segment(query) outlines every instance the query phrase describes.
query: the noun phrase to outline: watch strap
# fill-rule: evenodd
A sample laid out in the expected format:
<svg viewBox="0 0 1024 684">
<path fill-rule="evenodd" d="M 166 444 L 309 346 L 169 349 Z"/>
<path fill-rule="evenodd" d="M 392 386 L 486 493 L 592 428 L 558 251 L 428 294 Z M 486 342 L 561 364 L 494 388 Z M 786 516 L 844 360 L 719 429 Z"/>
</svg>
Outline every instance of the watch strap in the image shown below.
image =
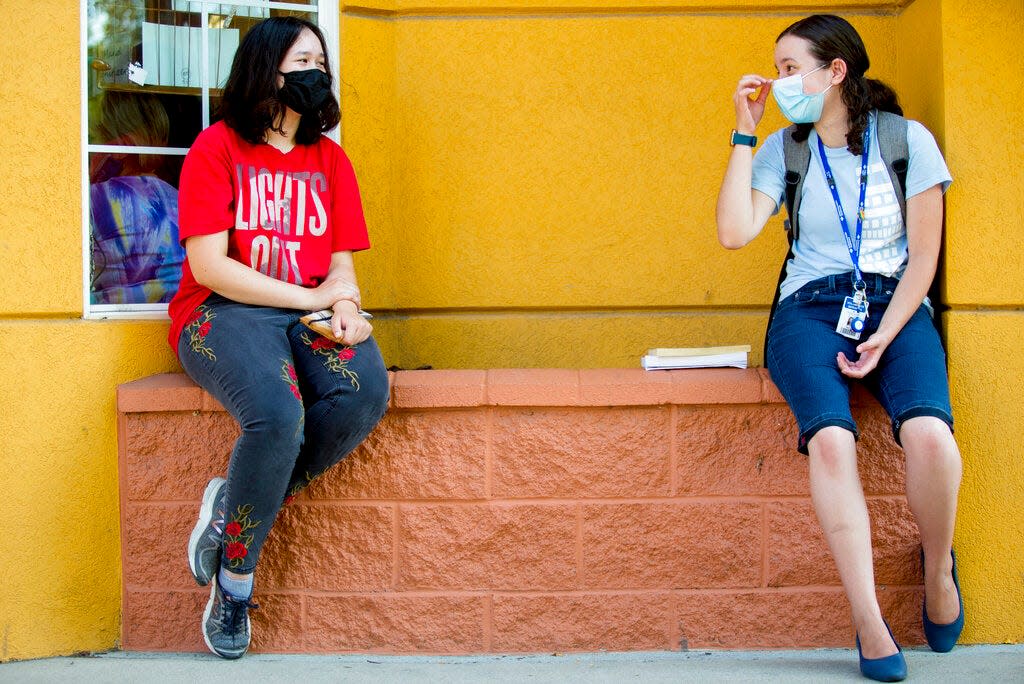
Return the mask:
<svg viewBox="0 0 1024 684">
<path fill-rule="evenodd" d="M 733 129 L 730 138 L 730 146 L 743 145 L 751 147 L 755 147 L 757 143 L 757 136 L 743 134 Z"/>
</svg>

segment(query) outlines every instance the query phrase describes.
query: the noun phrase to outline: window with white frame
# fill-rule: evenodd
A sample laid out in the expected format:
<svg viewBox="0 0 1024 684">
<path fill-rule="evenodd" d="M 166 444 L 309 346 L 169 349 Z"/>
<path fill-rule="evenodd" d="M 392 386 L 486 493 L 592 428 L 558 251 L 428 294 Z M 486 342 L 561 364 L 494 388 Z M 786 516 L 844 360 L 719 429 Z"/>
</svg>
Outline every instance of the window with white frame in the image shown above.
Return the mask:
<svg viewBox="0 0 1024 684">
<path fill-rule="evenodd" d="M 83 0 L 82 17 L 83 282 L 84 314 L 87 318 L 134 318 L 166 316 L 167 301 L 176 293 L 184 251 L 178 241 L 177 186 L 183 158 L 198 133 L 216 119 L 220 95 L 239 42 L 251 26 L 269 16 L 295 15 L 318 24 L 325 35 L 333 63 L 337 65 L 338 3 L 325 0 L 262 1 L 258 0 Z"/>
</svg>

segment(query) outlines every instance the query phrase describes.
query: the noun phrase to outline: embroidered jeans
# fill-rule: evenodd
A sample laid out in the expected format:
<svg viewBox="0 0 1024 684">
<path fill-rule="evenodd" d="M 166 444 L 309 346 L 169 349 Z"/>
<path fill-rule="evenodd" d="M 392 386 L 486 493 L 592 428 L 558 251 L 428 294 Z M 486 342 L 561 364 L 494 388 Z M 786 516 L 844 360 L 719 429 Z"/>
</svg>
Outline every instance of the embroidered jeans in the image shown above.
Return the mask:
<svg viewBox="0 0 1024 684">
<path fill-rule="evenodd" d="M 372 337 L 352 348 L 322 337 L 298 322 L 301 311 L 240 304 L 213 293 L 190 317 L 178 342 L 179 359 L 188 374 L 223 405 L 241 426 L 241 433 L 230 456 L 225 494 L 225 520 L 222 565 L 234 572 L 247 573 L 254 571 L 263 544 L 282 505 L 355 448 L 380 421 L 386 410 L 389 394 L 388 377 L 379 349 Z"/>
</svg>

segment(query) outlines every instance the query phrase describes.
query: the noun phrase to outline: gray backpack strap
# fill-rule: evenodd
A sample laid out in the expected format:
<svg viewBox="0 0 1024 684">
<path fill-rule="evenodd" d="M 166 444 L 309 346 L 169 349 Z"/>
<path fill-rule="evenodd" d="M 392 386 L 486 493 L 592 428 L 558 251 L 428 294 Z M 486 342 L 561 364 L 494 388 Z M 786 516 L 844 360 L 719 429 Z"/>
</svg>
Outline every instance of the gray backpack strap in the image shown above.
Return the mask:
<svg viewBox="0 0 1024 684">
<path fill-rule="evenodd" d="M 787 263 L 793 256 L 793 244 L 798 235 L 798 223 L 797 219 L 803 182 L 809 168 L 810 152 L 807 142 L 798 143 L 791 137 L 796 128 L 795 124 L 786 129 L 783 134 L 783 142 L 785 165 L 785 203 L 788 217 L 785 221 L 789 249 L 782 263 L 769 314 L 766 328 L 763 355 L 765 367 L 768 367 L 768 332 L 779 302 L 781 284 L 785 281 Z"/>
<path fill-rule="evenodd" d="M 810 150 L 807 141 L 798 143 L 791 137 L 798 128 L 794 125 L 789 127 L 784 131 L 783 140 L 785 167 L 785 203 L 788 217 L 784 223 L 791 242 L 797 239 L 799 228 L 797 219 L 801 197 L 802 184 L 809 168 L 810 156 Z"/>
<path fill-rule="evenodd" d="M 883 162 L 890 177 L 905 224 L 906 220 L 906 179 L 909 163 L 908 127 L 907 120 L 901 116 L 889 112 L 877 111 L 877 133 L 880 152 Z"/>
</svg>

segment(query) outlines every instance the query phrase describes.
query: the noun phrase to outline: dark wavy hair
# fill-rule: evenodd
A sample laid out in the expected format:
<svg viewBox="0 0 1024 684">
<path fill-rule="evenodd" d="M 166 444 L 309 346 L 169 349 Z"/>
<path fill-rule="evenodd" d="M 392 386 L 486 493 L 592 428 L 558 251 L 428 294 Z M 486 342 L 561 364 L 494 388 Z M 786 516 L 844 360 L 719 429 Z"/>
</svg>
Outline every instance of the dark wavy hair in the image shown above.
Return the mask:
<svg viewBox="0 0 1024 684">
<path fill-rule="evenodd" d="M 847 107 L 850 125 L 847 135 L 848 150 L 857 156 L 863 152 L 863 135 L 868 123 L 868 115 L 874 109 L 903 115 L 896 93 L 883 82 L 864 77 L 870 65 L 866 49 L 860 36 L 849 22 L 835 15 L 811 15 L 792 24 L 779 34 L 775 42 L 790 34 L 804 39 L 810 44 L 810 53 L 824 64 L 829 64 L 835 59 L 842 59 L 847 65 L 846 79 L 840 85 L 842 100 Z M 796 141 L 801 142 L 807 139 L 814 124 L 798 124 L 793 136 Z"/>
<path fill-rule="evenodd" d="M 333 85 L 333 79 L 323 34 L 316 25 L 295 16 L 271 17 L 253 26 L 246 34 L 236 52 L 224 91 L 219 112 L 225 123 L 251 144 L 263 143 L 268 130 L 283 132 L 281 128 L 285 106 L 277 98 L 279 67 L 288 51 L 304 29 L 309 29 L 315 34 L 324 50 L 326 74 Z M 296 132 L 296 144 L 314 144 L 323 132 L 331 130 L 340 123 L 340 110 L 338 102 L 332 93 L 315 115 L 303 115 Z"/>
</svg>

